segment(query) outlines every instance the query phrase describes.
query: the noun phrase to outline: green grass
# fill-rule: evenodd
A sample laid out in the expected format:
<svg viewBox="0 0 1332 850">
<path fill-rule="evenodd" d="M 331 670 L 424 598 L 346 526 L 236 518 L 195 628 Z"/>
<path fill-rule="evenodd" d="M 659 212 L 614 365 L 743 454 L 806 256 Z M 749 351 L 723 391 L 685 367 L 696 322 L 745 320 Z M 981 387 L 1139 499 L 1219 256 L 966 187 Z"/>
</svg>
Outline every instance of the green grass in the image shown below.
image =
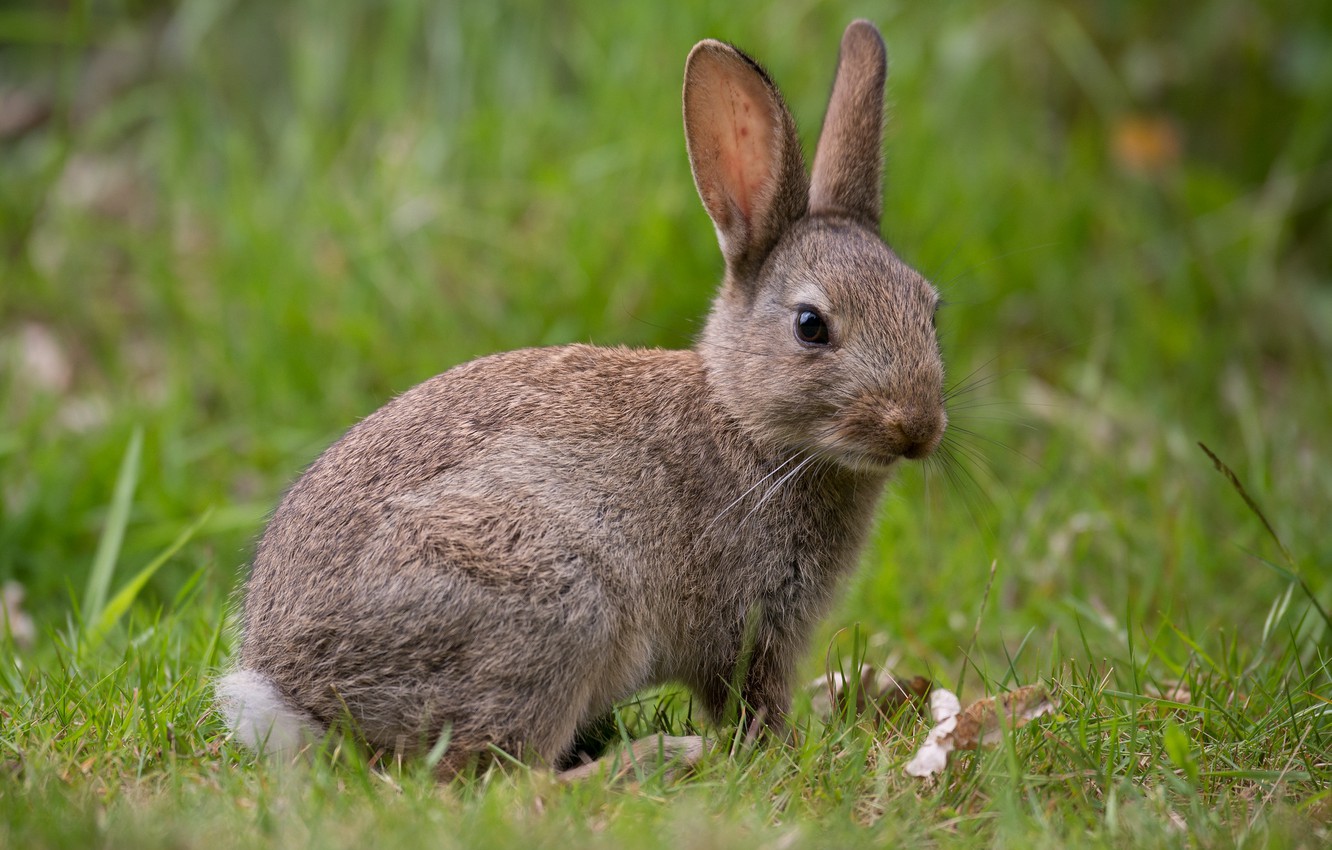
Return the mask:
<svg viewBox="0 0 1332 850">
<path fill-rule="evenodd" d="M 0 579 L 21 582 L 40 630 L 31 648 L 0 641 L 0 846 L 426 846 L 1326 846 L 1332 839 L 1332 536 L 1332 122 L 1332 15 L 1318 4 L 1221 0 L 1191 9 L 1113 2 L 722 4 L 232 2 L 29 4 L 0 11 L 0 88 L 18 87 L 50 105 L 45 124 L 0 139 Z M 945 293 L 941 330 L 951 376 L 973 386 L 953 406 L 967 472 L 912 468 L 893 485 L 867 558 L 804 662 L 808 677 L 864 657 L 962 689 L 964 700 L 1037 680 L 1054 684 L 1063 709 L 954 764 L 937 785 L 901 773 L 928 725 L 916 716 L 819 718 L 800 701 L 796 745 L 737 746 L 734 728 L 691 777 L 566 788 L 514 765 L 440 788 L 416 765 L 374 768 L 345 745 L 303 768 L 253 762 L 209 712 L 209 680 L 233 647 L 228 605 L 267 514 L 298 471 L 349 425 L 413 383 L 486 351 L 576 341 L 684 347 L 698 328 L 721 268 L 712 229 L 695 196 L 680 133 L 679 82 L 688 47 L 707 35 L 739 42 L 768 63 L 811 143 L 822 115 L 840 30 L 856 15 L 877 20 L 892 56 L 885 236 Z M 687 696 L 666 691 L 622 710 L 626 733 L 688 727 Z M 1123 152 L 1142 129 L 1179 140 L 1179 155 Z M 1235 472 L 1273 533 L 1198 446 L 1202 441 Z"/>
</svg>

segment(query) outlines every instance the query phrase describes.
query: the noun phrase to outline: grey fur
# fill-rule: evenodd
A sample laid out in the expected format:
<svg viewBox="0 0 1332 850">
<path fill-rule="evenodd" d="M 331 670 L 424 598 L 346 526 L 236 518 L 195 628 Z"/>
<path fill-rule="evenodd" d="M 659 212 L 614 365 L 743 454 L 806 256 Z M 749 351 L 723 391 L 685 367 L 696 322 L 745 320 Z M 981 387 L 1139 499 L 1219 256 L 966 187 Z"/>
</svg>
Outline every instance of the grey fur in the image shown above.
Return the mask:
<svg viewBox="0 0 1332 850">
<path fill-rule="evenodd" d="M 646 685 L 682 681 L 714 717 L 726 709 L 737 669 L 742 700 L 769 721 L 780 722 L 789 707 L 793 668 L 842 578 L 854 567 L 892 464 L 932 452 L 945 430 L 942 364 L 932 324 L 937 293 L 878 238 L 884 48 L 873 25 L 857 20 L 846 34 L 810 191 L 791 115 L 772 83 L 753 60 L 722 42 L 702 41 L 689 56 L 684 93 L 686 138 L 699 193 L 718 230 L 728 270 L 701 338 L 692 351 L 635 350 L 578 345 L 508 352 L 466 363 L 409 390 L 357 425 L 321 456 L 285 496 L 263 537 L 245 589 L 239 668 L 219 684 L 220 702 L 238 736 L 259 748 L 266 719 L 283 741 L 304 739 L 292 726 L 317 734 L 345 716 L 371 745 L 419 753 L 448 728 L 447 774 L 492 745 L 549 764 L 568 750 L 579 727 Z M 831 328 L 831 346 L 809 348 L 794 337 L 797 307 L 817 307 Z M 243 718 L 248 692 L 263 716 Z"/>
</svg>

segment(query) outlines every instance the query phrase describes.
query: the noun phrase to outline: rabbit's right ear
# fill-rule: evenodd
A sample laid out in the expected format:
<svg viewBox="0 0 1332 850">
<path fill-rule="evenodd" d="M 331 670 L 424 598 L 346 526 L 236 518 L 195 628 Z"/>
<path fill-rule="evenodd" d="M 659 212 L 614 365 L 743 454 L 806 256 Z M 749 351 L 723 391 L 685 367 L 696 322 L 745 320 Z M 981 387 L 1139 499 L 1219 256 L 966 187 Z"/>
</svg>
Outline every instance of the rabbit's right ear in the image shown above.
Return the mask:
<svg viewBox="0 0 1332 850">
<path fill-rule="evenodd" d="M 774 84 L 754 60 L 730 45 L 708 39 L 693 47 L 686 64 L 683 103 L 686 143 L 696 186 L 704 205 L 715 226 L 727 267 L 727 280 L 741 285 L 752 277 L 788 226 L 805 213 L 808 203 L 808 181 L 793 118 Z"/>
</svg>

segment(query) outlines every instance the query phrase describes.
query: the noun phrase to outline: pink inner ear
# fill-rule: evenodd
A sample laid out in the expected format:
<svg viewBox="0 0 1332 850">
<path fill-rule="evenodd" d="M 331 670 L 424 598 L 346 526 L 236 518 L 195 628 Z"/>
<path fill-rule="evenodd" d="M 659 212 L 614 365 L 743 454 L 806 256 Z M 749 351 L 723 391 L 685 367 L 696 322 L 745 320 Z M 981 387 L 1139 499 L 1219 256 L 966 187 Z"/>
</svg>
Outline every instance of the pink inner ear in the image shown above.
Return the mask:
<svg viewBox="0 0 1332 850">
<path fill-rule="evenodd" d="M 719 130 L 721 181 L 747 223 L 752 221 L 755 207 L 774 171 L 772 166 L 771 119 L 764 101 L 752 97 L 743 84 L 729 78 L 725 84 L 725 96 Z"/>
</svg>

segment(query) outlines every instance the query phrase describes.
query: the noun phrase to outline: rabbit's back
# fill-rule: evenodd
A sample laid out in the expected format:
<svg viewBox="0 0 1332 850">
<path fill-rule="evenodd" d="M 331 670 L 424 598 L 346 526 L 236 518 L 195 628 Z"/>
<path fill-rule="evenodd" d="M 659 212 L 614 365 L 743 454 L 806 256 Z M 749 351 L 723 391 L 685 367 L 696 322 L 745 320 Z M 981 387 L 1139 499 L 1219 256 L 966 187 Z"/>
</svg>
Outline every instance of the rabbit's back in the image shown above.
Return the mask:
<svg viewBox="0 0 1332 850">
<path fill-rule="evenodd" d="M 731 461 L 725 426 L 718 430 L 699 358 L 692 352 L 570 346 L 507 352 L 466 363 L 414 387 L 359 423 L 320 457 L 287 493 L 262 539 L 247 590 L 250 595 L 265 585 L 318 573 L 320 589 L 329 576 L 376 569 L 366 558 L 402 514 L 466 517 L 470 502 L 509 506 L 504 522 L 522 518 L 515 531 L 533 540 L 553 537 L 563 547 L 581 539 L 590 547 L 621 549 L 625 516 L 641 512 L 670 525 L 684 498 L 707 499 L 710 485 L 698 472 Z M 581 533 L 569 537 L 563 528 L 543 529 L 545 523 L 575 526 Z M 247 600 L 247 621 L 253 618 L 258 600 Z"/>
</svg>

